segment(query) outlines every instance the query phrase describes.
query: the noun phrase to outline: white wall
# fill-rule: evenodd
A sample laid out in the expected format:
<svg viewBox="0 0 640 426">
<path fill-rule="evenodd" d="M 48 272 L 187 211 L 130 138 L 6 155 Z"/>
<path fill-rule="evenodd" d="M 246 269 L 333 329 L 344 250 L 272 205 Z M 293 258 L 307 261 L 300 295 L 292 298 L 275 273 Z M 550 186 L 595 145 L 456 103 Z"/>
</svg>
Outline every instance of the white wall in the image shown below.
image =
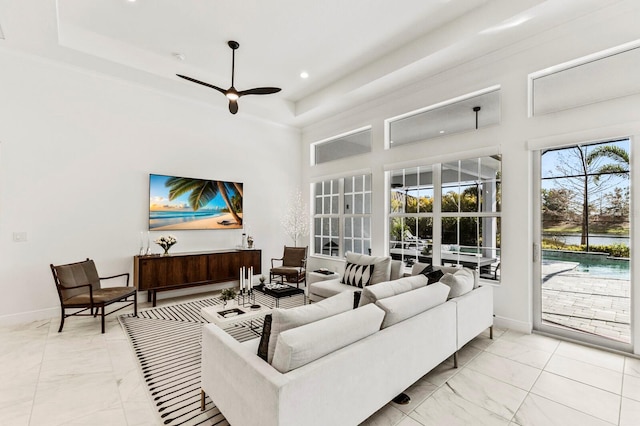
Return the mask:
<svg viewBox="0 0 640 426">
<path fill-rule="evenodd" d="M 590 134 L 591 130 L 617 123 L 634 122 L 637 118 L 640 96 L 634 95 L 534 118 L 528 118 L 527 76 L 535 71 L 640 38 L 640 29 L 635 22 L 639 13 L 637 7 L 633 13 L 601 13 L 578 18 L 571 23 L 434 76 L 426 76 L 423 80 L 335 117 L 321 121 L 303 129 L 304 158 L 309 159 L 309 144 L 369 124 L 373 129 L 373 153 L 312 167 L 304 166 L 303 181 L 310 182 L 321 180 L 325 176 L 347 176 L 351 170 L 371 170 L 373 174 L 373 218 L 372 241 L 374 254 L 387 254 L 385 228 L 386 215 L 384 173 L 385 167 L 400 168 L 417 162 L 427 164 L 447 159 L 470 157 L 490 153 L 503 153 L 502 261 L 501 266 L 502 283 L 495 288 L 495 305 L 496 323 L 523 330 L 531 330 L 532 322 L 532 154 L 526 147 L 527 140 L 580 131 Z M 500 125 L 463 134 L 448 136 L 421 143 L 399 147 L 388 151 L 384 150 L 384 119 L 488 87 L 501 84 L 502 120 Z M 337 262 L 318 257 L 310 260 L 310 267 L 327 266 L 331 268 L 340 267 Z"/>
<path fill-rule="evenodd" d="M 88 257 L 95 259 L 99 273 L 103 276 L 132 271 L 132 256 L 138 252 L 140 231 L 147 229 L 149 173 L 238 181 L 244 183 L 244 220 L 263 255 L 263 270 L 268 267 L 268 258 L 282 256 L 282 245 L 289 242 L 280 225 L 281 210 L 300 183 L 300 131 L 248 118 L 240 112 L 233 117 L 227 110 L 225 100 L 212 92 L 211 105 L 198 104 L 119 81 L 31 58 L 0 51 L 0 295 L 0 322 L 14 322 L 58 315 L 59 305 L 49 265 L 78 261 Z M 232 248 L 241 243 L 241 230 L 171 232 L 179 239 L 171 251 L 191 251 Z M 27 242 L 12 242 L 13 232 L 27 232 Z M 152 237 L 163 233 L 151 232 Z"/>
</svg>

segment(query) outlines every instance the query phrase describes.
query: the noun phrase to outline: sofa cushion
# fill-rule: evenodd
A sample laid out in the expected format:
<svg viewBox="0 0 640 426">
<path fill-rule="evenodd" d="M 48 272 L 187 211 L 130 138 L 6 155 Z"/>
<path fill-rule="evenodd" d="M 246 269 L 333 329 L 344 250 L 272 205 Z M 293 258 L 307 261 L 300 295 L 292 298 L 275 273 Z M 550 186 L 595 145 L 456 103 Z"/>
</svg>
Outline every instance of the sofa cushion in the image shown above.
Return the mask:
<svg viewBox="0 0 640 426">
<path fill-rule="evenodd" d="M 379 257 L 347 252 L 346 257 L 346 262 L 361 265 L 374 265 L 374 270 L 371 279 L 371 285 L 390 280 L 391 270 L 391 257 Z"/>
<path fill-rule="evenodd" d="M 282 332 L 278 337 L 273 359 L 272 366 L 282 373 L 298 368 L 375 333 L 379 330 L 384 317 L 384 312 L 373 304 L 365 307 L 346 312 L 302 326 Z"/>
<path fill-rule="evenodd" d="M 386 312 L 382 325 L 383 329 L 416 315 L 442 303 L 446 302 L 450 289 L 447 285 L 440 283 L 433 283 L 435 284 L 419 288 L 390 297 L 378 300 L 374 303 Z"/>
<path fill-rule="evenodd" d="M 344 274 L 341 283 L 357 287 L 362 288 L 370 284 L 372 275 L 374 269 L 374 265 L 365 265 L 355 264 L 347 262 Z"/>
<path fill-rule="evenodd" d="M 463 268 L 453 273 L 445 273 L 439 282 L 445 284 L 451 288 L 451 292 L 449 294 L 449 298 L 452 298 L 460 296 L 469 292 L 474 289 L 474 273 L 469 269 Z"/>
<path fill-rule="evenodd" d="M 272 362 L 278 336 L 281 332 L 291 329 L 353 309 L 353 292 L 343 292 L 315 303 L 288 309 L 275 308 L 272 312 L 271 332 L 269 336 L 268 351 L 268 363 Z"/>
<path fill-rule="evenodd" d="M 365 287 L 360 298 L 359 306 L 363 306 L 375 302 L 380 299 L 389 297 L 409 291 L 427 285 L 428 279 L 423 275 L 417 275 L 415 276 L 407 277 L 392 281 L 389 281 Z"/>
<path fill-rule="evenodd" d="M 340 283 L 340 279 L 333 279 L 331 280 L 319 281 L 311 284 L 309 289 L 310 293 L 326 298 L 330 297 L 342 292 L 347 291 L 354 291 L 358 289 L 352 286 L 348 286 L 345 284 Z"/>
</svg>

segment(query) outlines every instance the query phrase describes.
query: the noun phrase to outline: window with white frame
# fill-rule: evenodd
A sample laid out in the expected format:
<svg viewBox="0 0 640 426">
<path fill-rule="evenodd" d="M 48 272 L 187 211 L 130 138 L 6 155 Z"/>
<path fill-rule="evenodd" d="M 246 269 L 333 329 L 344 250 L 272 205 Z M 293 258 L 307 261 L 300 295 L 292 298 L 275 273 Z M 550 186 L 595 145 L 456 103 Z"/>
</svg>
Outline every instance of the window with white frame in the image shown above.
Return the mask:
<svg viewBox="0 0 640 426">
<path fill-rule="evenodd" d="M 333 137 L 327 140 L 316 142 L 311 145 L 312 165 L 317 165 L 357 155 L 364 154 L 371 152 L 371 127 L 356 130 L 339 136 Z"/>
<path fill-rule="evenodd" d="M 423 142 L 431 139 L 480 129 L 499 124 L 501 120 L 500 86 L 494 86 L 455 98 L 392 118 L 388 119 L 389 141 L 389 148 L 397 148 L 406 144 Z"/>
<path fill-rule="evenodd" d="M 389 236 L 390 254 L 393 258 L 404 261 L 408 266 L 416 262 L 440 265 L 461 265 L 477 269 L 483 278 L 499 280 L 500 252 L 501 156 L 495 155 L 390 171 Z"/>
<path fill-rule="evenodd" d="M 315 183 L 314 212 L 314 237 L 313 254 L 337 257 L 343 256 L 347 251 L 368 254 L 371 246 L 371 175 L 367 174 L 323 181 Z"/>
</svg>

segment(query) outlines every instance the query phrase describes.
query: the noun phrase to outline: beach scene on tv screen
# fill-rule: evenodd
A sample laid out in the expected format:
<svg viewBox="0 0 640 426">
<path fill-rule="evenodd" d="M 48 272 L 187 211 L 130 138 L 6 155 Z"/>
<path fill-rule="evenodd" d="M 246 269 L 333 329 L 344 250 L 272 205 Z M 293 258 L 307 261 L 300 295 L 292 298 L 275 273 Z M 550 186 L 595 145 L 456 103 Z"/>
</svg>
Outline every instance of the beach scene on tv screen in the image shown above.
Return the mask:
<svg viewBox="0 0 640 426">
<path fill-rule="evenodd" d="M 191 230 L 214 229 L 237 229 L 242 228 L 242 221 L 243 189 L 242 183 L 171 176 L 151 174 L 149 178 L 150 197 L 149 218 L 149 230 Z"/>
</svg>

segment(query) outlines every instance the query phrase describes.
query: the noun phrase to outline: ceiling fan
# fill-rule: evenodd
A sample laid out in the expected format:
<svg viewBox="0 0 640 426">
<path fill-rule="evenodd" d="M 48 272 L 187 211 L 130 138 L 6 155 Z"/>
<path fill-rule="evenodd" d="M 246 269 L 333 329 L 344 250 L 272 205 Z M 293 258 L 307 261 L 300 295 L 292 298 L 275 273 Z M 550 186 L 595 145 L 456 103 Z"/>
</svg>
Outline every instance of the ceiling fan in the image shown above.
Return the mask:
<svg viewBox="0 0 640 426">
<path fill-rule="evenodd" d="M 238 106 L 237 102 L 239 97 L 247 95 L 265 95 L 279 92 L 282 89 L 274 87 L 262 87 L 250 89 L 249 90 L 237 91 L 234 85 L 235 59 L 235 50 L 239 48 L 239 43 L 235 41 L 228 41 L 228 45 L 232 50 L 232 72 L 231 87 L 225 90 L 221 88 L 181 74 L 175 74 L 179 77 L 195 83 L 203 85 L 214 89 L 226 96 L 229 100 L 229 110 L 232 114 L 236 114 L 238 110 Z"/>
</svg>

